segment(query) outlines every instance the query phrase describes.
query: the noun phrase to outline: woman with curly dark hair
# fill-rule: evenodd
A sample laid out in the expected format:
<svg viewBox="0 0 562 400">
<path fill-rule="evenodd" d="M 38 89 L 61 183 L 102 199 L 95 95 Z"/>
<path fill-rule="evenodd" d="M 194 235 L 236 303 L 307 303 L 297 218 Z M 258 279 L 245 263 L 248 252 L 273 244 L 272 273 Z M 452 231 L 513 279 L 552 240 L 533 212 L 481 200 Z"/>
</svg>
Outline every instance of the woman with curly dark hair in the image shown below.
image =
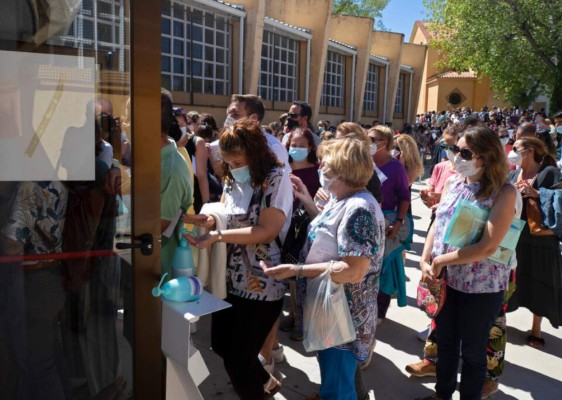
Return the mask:
<svg viewBox="0 0 562 400">
<path fill-rule="evenodd" d="M 241 119 L 221 131 L 219 142 L 223 170 L 226 182 L 222 200 L 226 226 L 224 230 L 217 230 L 214 217 L 202 214 L 184 217 L 184 221 L 210 229 L 209 233 L 196 238 L 188 236 L 190 243 L 202 249 L 219 242 L 227 243 L 227 300 L 232 307 L 214 314 L 212 318 L 211 338 L 213 350 L 223 359 L 225 368 L 238 395 L 243 399 L 263 399 L 279 390 L 281 384 L 264 369 L 258 358 L 260 348 L 281 312 L 286 282 L 266 275 L 258 264 L 262 260 L 274 265 L 280 264 L 280 251 L 278 237 L 283 241 L 289 226 L 293 201 L 292 188 L 289 178 L 270 149 L 258 123 L 249 119 Z"/>
</svg>

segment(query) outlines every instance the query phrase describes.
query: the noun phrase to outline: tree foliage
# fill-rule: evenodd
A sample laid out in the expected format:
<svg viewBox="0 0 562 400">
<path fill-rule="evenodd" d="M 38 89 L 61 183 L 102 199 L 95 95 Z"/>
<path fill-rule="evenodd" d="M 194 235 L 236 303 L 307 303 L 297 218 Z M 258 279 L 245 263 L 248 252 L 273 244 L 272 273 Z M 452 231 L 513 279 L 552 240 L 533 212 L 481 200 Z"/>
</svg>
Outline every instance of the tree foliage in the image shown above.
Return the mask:
<svg viewBox="0 0 562 400">
<path fill-rule="evenodd" d="M 371 17 L 375 19 L 380 19 L 382 15 L 382 12 L 390 0 L 334 0 L 333 12 L 337 14 L 345 14 L 358 16 Z"/>
<path fill-rule="evenodd" d="M 562 0 L 423 0 L 429 12 L 428 30 L 432 36 L 431 46 L 435 46 L 441 53 L 443 64 L 450 68 L 461 71 L 470 69 L 490 77 L 493 90 L 497 93 L 502 93 L 505 99 L 514 103 L 534 92 L 539 88 L 550 95 L 552 111 L 562 108 L 562 65 L 559 61 L 562 56 Z"/>
</svg>

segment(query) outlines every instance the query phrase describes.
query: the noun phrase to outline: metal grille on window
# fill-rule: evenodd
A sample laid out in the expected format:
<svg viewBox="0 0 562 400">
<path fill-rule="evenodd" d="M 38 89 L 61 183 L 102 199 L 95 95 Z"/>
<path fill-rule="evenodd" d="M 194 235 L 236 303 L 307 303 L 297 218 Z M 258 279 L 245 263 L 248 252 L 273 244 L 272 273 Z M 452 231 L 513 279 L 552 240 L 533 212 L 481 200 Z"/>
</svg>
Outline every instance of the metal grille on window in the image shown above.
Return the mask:
<svg viewBox="0 0 562 400">
<path fill-rule="evenodd" d="M 394 113 L 403 113 L 403 104 L 404 82 L 404 74 L 400 72 L 399 77 L 398 86 L 397 88 L 395 104 L 394 109 Z"/>
<path fill-rule="evenodd" d="M 378 105 L 379 83 L 380 70 L 380 66 L 371 63 L 369 66 L 367 76 L 363 106 L 365 111 L 377 111 Z"/>
<path fill-rule="evenodd" d="M 122 0 L 83 0 L 80 5 L 75 18 L 66 36 L 51 38 L 50 43 L 56 44 L 59 40 L 63 42 L 65 46 L 78 49 L 78 55 L 84 55 L 83 50 L 93 50 L 97 53 L 101 53 L 102 57 L 98 54 L 98 60 L 102 60 L 102 69 L 124 72 L 128 63 L 129 46 L 125 44 L 125 22 L 129 19 L 125 17 L 125 8 Z"/>
<path fill-rule="evenodd" d="M 341 54 L 332 51 L 328 51 L 324 75 L 324 79 L 321 100 L 321 105 L 333 107 L 344 107 L 344 91 L 345 69 L 345 57 Z"/>
<path fill-rule="evenodd" d="M 260 80 L 258 87 L 258 92 L 261 98 L 267 100 L 290 102 L 297 99 L 298 60 L 298 41 L 269 31 L 264 31 L 264 35 L 262 44 Z"/>
<path fill-rule="evenodd" d="M 219 95 L 229 95 L 231 91 L 230 87 L 231 77 L 231 33 L 232 27 L 229 17 L 207 11 L 189 8 L 182 3 L 174 1 L 170 2 L 165 1 L 162 10 L 162 66 L 161 77 L 163 86 L 173 91 L 201 93 Z"/>
</svg>

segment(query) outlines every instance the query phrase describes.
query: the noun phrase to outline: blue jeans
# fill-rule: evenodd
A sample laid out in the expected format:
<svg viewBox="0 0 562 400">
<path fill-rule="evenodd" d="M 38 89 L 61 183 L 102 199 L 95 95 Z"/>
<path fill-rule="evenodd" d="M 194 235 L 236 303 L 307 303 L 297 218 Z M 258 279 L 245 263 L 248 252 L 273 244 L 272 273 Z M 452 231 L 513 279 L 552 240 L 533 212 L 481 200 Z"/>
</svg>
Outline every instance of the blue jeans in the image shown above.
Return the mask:
<svg viewBox="0 0 562 400">
<path fill-rule="evenodd" d="M 357 400 L 357 396 L 355 388 L 355 371 L 357 367 L 357 360 L 351 351 L 334 348 L 318 351 L 318 358 L 321 376 L 320 394 L 321 400 Z"/>
<path fill-rule="evenodd" d="M 459 359 L 459 351 L 461 351 L 463 362 L 461 375 L 460 392 L 462 400 L 480 400 L 485 379 L 487 362 L 486 349 L 490 330 L 500 310 L 503 300 L 503 292 L 475 294 L 461 292 L 447 286 L 447 297 L 443 308 L 436 318 L 436 323 L 439 328 L 437 334 L 438 353 L 436 393 L 443 399 L 450 399 L 456 388 Z"/>
</svg>

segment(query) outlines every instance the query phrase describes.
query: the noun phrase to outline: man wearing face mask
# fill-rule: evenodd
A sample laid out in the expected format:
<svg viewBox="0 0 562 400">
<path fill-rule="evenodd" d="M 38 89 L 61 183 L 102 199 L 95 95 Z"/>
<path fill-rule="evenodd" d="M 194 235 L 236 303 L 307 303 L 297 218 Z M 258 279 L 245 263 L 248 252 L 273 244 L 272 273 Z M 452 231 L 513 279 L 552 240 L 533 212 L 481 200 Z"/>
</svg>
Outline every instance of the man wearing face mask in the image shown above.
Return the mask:
<svg viewBox="0 0 562 400">
<path fill-rule="evenodd" d="M 261 123 L 265 113 L 265 109 L 262 101 L 258 96 L 250 94 L 234 94 L 227 109 L 227 117 L 224 123 L 225 126 L 231 126 L 233 123 L 242 118 L 248 118 Z M 287 150 L 273 135 L 263 131 L 265 137 L 270 148 L 276 156 L 279 161 L 284 164 L 285 173 L 290 173 L 291 169 L 289 162 Z M 218 177 L 222 176 L 220 167 L 221 161 L 218 157 L 219 140 L 210 143 L 212 157 L 210 157 L 213 168 Z"/>
<path fill-rule="evenodd" d="M 288 133 L 284 137 L 282 142 L 284 146 L 288 139 L 289 135 L 294 129 L 298 127 L 302 129 L 309 129 L 312 133 L 313 129 L 310 125 L 310 119 L 312 115 L 312 110 L 309 104 L 305 102 L 301 101 L 294 101 L 292 105 L 289 110 L 288 115 L 287 123 Z M 313 134 L 315 145 L 319 145 L 321 141 L 318 135 Z"/>
</svg>

